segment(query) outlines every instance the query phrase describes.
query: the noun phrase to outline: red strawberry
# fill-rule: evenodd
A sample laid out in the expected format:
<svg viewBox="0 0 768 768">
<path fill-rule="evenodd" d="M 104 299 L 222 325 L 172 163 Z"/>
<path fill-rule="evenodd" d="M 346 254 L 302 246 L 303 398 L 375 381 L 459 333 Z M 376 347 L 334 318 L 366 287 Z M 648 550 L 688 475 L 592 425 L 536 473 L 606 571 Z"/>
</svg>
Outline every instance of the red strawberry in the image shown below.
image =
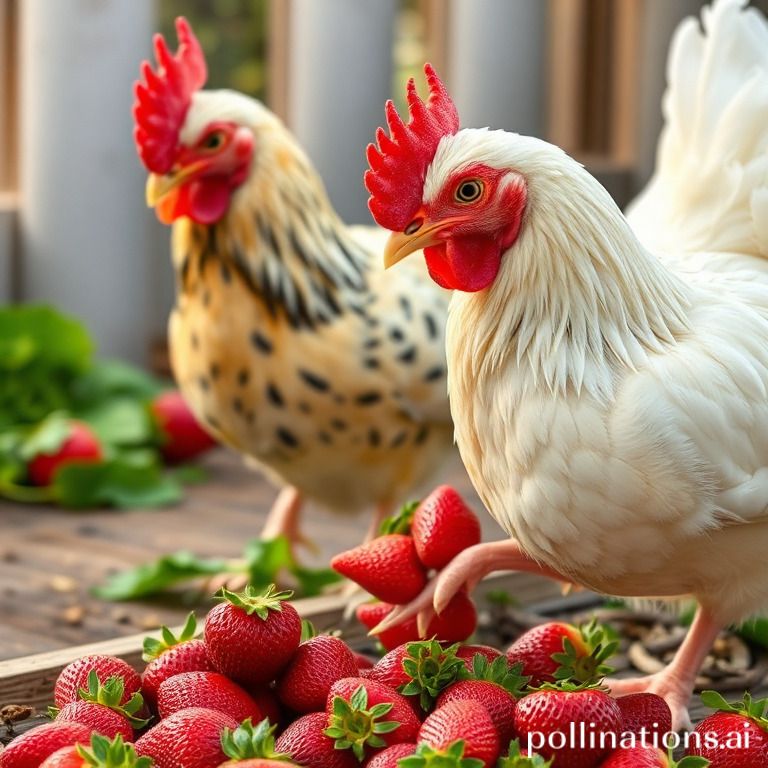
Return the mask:
<svg viewBox="0 0 768 768">
<path fill-rule="evenodd" d="M 88 743 L 91 737 L 91 729 L 85 724 L 62 721 L 54 721 L 34 728 L 15 738 L 0 754 L 0 768 L 38 768 L 45 759 L 63 747 L 70 746 L 77 742 Z"/>
<path fill-rule="evenodd" d="M 377 635 L 377 639 L 386 650 L 390 650 L 409 642 L 419 640 L 419 636 L 416 619 L 412 618 L 400 624 Z M 380 602 L 362 603 L 356 610 L 356 614 L 359 621 L 370 630 L 379 624 L 396 607 L 388 603 Z"/>
<path fill-rule="evenodd" d="M 459 739 L 464 742 L 464 758 L 472 758 L 482 761 L 482 765 L 486 768 L 494 765 L 499 756 L 501 746 L 499 736 L 488 711 L 481 703 L 472 700 L 451 701 L 440 707 L 427 717 L 420 729 L 417 741 L 422 742 L 436 750 L 449 750 Z"/>
<path fill-rule="evenodd" d="M 156 707 L 157 691 L 161 683 L 170 677 L 183 672 L 202 671 L 212 671 L 206 645 L 201 639 L 194 639 L 197 629 L 195 613 L 190 613 L 184 626 L 177 638 L 168 627 L 161 627 L 162 640 L 147 637 L 144 642 L 143 660 L 148 663 L 142 675 L 142 693 L 147 704 L 154 709 Z"/>
<path fill-rule="evenodd" d="M 215 768 L 227 759 L 220 742 L 225 728 L 235 729 L 238 724 L 233 718 L 216 710 L 200 708 L 189 708 L 177 712 L 157 723 L 135 742 L 137 755 L 153 757 L 156 768 Z"/>
<path fill-rule="evenodd" d="M 325 706 L 329 691 L 333 683 L 342 678 L 357 676 L 358 664 L 352 651 L 340 638 L 323 635 L 318 635 L 302 643 L 278 683 L 276 689 L 280 701 L 295 712 L 308 713 L 320 710 Z"/>
<path fill-rule="evenodd" d="M 417 596 L 427 584 L 427 574 L 416 553 L 413 539 L 409 536 L 401 534 L 389 534 L 374 539 L 351 550 L 341 553 L 332 559 L 331 567 L 339 573 L 355 582 L 374 596 L 383 601 L 398 604 L 406 604 Z"/>
<path fill-rule="evenodd" d="M 467 639 L 475 630 L 477 626 L 477 613 L 473 602 L 466 592 L 461 591 L 454 596 L 440 615 L 435 616 L 429 623 L 425 637 L 434 637 L 439 640 L 447 643 L 460 642 Z"/>
<path fill-rule="evenodd" d="M 104 683 L 111 677 L 116 676 L 122 679 L 124 687 L 123 694 L 119 703 L 123 705 L 127 704 L 141 688 L 141 679 L 139 675 L 131 666 L 121 659 L 112 656 L 98 655 L 90 655 L 81 658 L 71 663 L 62 670 L 55 684 L 54 697 L 56 707 L 61 708 L 67 704 L 78 701 L 80 689 L 87 690 L 89 674 L 94 670 L 97 674 L 99 682 Z"/>
<path fill-rule="evenodd" d="M 404 757 L 409 757 L 415 755 L 417 748 L 416 743 L 400 743 L 387 748 L 375 754 L 366 764 L 366 768 L 399 768 L 399 760 Z"/>
<path fill-rule="evenodd" d="M 119 734 L 128 742 L 133 738 L 134 728 L 142 728 L 147 722 L 135 717 L 136 713 L 143 709 L 143 698 L 139 693 L 134 694 L 128 702 L 122 704 L 124 693 L 124 683 L 122 678 L 117 675 L 110 677 L 102 684 L 99 680 L 97 671 L 93 668 L 88 675 L 87 688 L 79 691 L 80 700 L 67 704 L 59 710 L 52 709 L 57 720 L 82 723 L 112 740 Z"/>
<path fill-rule="evenodd" d="M 305 768 L 359 768 L 359 763 L 350 749 L 338 750 L 334 748 L 334 740 L 325 735 L 324 731 L 328 726 L 328 715 L 324 712 L 306 714 L 292 723 L 278 738 L 275 746 L 279 752 L 289 754 L 294 761 Z"/>
<path fill-rule="evenodd" d="M 249 693 L 258 706 L 263 715 L 269 720 L 271 724 L 279 724 L 282 720 L 282 712 L 280 704 L 271 688 L 267 687 L 247 688 Z"/>
<path fill-rule="evenodd" d="M 60 445 L 52 453 L 41 453 L 35 456 L 28 464 L 27 471 L 30 481 L 37 486 L 46 486 L 51 484 L 59 467 L 74 463 L 97 463 L 103 461 L 103 452 L 99 439 L 87 424 L 71 419 L 68 423 L 69 432 Z"/>
<path fill-rule="evenodd" d="M 594 622 L 580 629 L 572 625 L 561 622 L 550 622 L 532 628 L 519 637 L 508 649 L 506 654 L 510 664 L 523 663 L 523 673 L 531 678 L 530 685 L 534 687 L 560 679 L 567 679 L 576 683 L 587 683 L 612 671 L 603 664 L 616 651 L 617 643 L 606 638 L 605 629 Z"/>
<path fill-rule="evenodd" d="M 414 742 L 421 723 L 410 702 L 398 692 L 382 683 L 358 677 L 351 677 L 335 682 L 329 692 L 326 708 L 329 719 L 325 734 L 336 740 L 337 748 L 350 748 L 361 762 L 366 753 L 378 748 L 402 742 Z"/>
<path fill-rule="evenodd" d="M 151 768 L 152 762 L 150 758 L 136 756 L 134 746 L 129 743 L 124 743 L 122 736 L 118 735 L 115 739 L 111 741 L 102 735 L 94 732 L 88 746 L 80 745 L 63 747 L 45 759 L 39 768 L 117 768 Z"/>
<path fill-rule="evenodd" d="M 216 670 L 242 684 L 258 686 L 271 682 L 286 668 L 298 648 L 301 637 L 301 620 L 295 609 L 286 600 L 293 594 L 289 592 L 278 593 L 273 584 L 262 593 L 250 585 L 243 593 L 235 594 L 223 588 L 216 595 L 224 600 L 207 614 L 205 626 L 205 641 L 211 662 Z"/>
<path fill-rule="evenodd" d="M 695 762 L 700 758 L 684 758 L 680 763 L 672 761 L 661 748 L 650 746 L 621 747 L 610 754 L 604 761 L 599 764 L 599 768 L 704 768 L 709 764 L 705 761 Z"/>
<path fill-rule="evenodd" d="M 611 734 L 618 740 L 623 727 L 621 712 L 615 700 L 603 691 L 595 688 L 585 688 L 580 690 L 548 689 L 536 691 L 519 700 L 515 712 L 515 728 L 523 742 L 546 758 L 555 757 L 556 768 L 591 768 L 610 751 L 613 744 Z M 580 736 L 582 729 L 586 735 L 583 741 Z M 572 728 L 577 738 L 571 738 Z"/>
<path fill-rule="evenodd" d="M 240 723 L 248 717 L 257 722 L 261 721 L 264 716 L 257 704 L 245 690 L 222 674 L 214 672 L 185 672 L 167 679 L 159 687 L 157 697 L 158 713 L 162 719 L 178 711 L 192 707 L 212 709 L 225 713 Z"/>
<path fill-rule="evenodd" d="M 750 694 L 746 693 L 742 701 L 731 705 L 719 694 L 713 691 L 705 691 L 701 696 L 702 700 L 707 706 L 719 710 L 703 720 L 696 728 L 693 735 L 699 734 L 699 738 L 690 741 L 689 755 L 707 758 L 710 762 L 710 768 L 762 768 L 768 764 L 768 720 L 766 714 L 768 699 L 753 700 Z"/>
<path fill-rule="evenodd" d="M 451 701 L 473 700 L 482 703 L 488 711 L 499 734 L 501 745 L 508 744 L 514 733 L 514 716 L 517 699 L 523 695 L 523 689 L 527 682 L 527 678 L 520 675 L 520 664 L 510 668 L 507 659 L 503 656 L 498 656 L 491 664 L 483 654 L 476 654 L 470 671 L 464 668 L 464 675 L 471 678 L 461 680 L 446 688 L 435 703 L 438 708 Z"/>
<path fill-rule="evenodd" d="M 461 644 L 456 653 L 457 657 L 463 659 L 468 669 L 472 669 L 472 664 L 475 656 L 479 654 L 486 658 L 488 662 L 492 663 L 497 658 L 505 654 L 497 649 L 487 645 L 469 644 Z"/>
<path fill-rule="evenodd" d="M 620 697 L 616 699 L 622 714 L 624 725 L 624 732 L 633 733 L 639 737 L 645 735 L 644 743 L 654 745 L 662 744 L 662 736 L 672 731 L 672 717 L 670 709 L 665 700 L 659 696 L 651 693 L 638 693 Z"/>
<path fill-rule="evenodd" d="M 161 433 L 162 439 L 160 449 L 167 462 L 174 463 L 188 460 L 215 446 L 216 442 L 199 424 L 180 392 L 171 390 L 158 395 L 150 405 L 150 410 Z"/>
<path fill-rule="evenodd" d="M 478 518 L 454 489 L 446 485 L 441 485 L 434 490 L 415 510 L 411 524 L 411 532 L 417 553 L 423 564 L 428 568 L 441 569 L 463 550 L 481 542 L 481 528 Z"/>
<path fill-rule="evenodd" d="M 264 766 L 278 765 L 285 767 L 288 756 L 284 753 L 276 753 L 275 748 L 274 732 L 277 726 L 271 725 L 266 718 L 254 726 L 250 719 L 246 719 L 235 731 L 225 729 L 221 738 L 221 742 L 224 753 L 231 759 L 221 765 L 223 766 L 260 768 Z"/>
<path fill-rule="evenodd" d="M 64 706 L 56 717 L 56 721 L 77 722 L 88 726 L 91 731 L 95 731 L 111 739 L 120 734 L 124 740 L 129 741 L 133 738 L 133 729 L 127 718 L 111 708 L 92 702 L 81 701 L 71 703 Z"/>
<path fill-rule="evenodd" d="M 464 667 L 463 661 L 456 656 L 457 646 L 442 647 L 437 641 L 421 641 L 402 645 L 386 654 L 373 668 L 367 678 L 387 685 L 408 697 L 416 697 L 423 710 L 430 709 L 436 698 L 445 688 L 455 683 Z"/>
</svg>

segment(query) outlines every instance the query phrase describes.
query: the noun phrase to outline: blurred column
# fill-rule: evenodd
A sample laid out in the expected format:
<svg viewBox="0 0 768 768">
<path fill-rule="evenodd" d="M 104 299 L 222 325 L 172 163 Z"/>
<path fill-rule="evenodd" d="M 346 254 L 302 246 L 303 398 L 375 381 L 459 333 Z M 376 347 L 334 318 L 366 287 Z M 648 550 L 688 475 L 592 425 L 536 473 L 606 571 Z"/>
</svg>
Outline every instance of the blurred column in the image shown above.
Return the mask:
<svg viewBox="0 0 768 768">
<path fill-rule="evenodd" d="M 342 218 L 350 223 L 372 223 L 366 202 L 368 196 L 361 181 L 367 166 L 363 152 L 383 118 L 384 103 L 391 93 L 393 36 L 396 0 L 292 0 L 290 4 L 287 97 L 288 123 L 316 165 Z"/>
<path fill-rule="evenodd" d="M 528 135 L 544 136 L 543 114 L 545 79 L 545 17 L 547 4 L 541 0 L 450 0 L 447 57 L 448 62 L 447 79 L 453 97 L 457 104 L 463 126 L 500 128 Z"/>
<path fill-rule="evenodd" d="M 143 203 L 145 174 L 136 157 L 132 137 L 132 83 L 138 75 L 140 59 L 148 54 L 153 26 L 153 0 L 25 0 L 20 4 L 22 13 L 21 56 L 21 187 L 23 198 L 21 233 L 23 265 L 22 287 L 24 300 L 51 302 L 83 319 L 97 338 L 101 352 L 140 361 L 146 359 L 149 325 L 149 231 L 152 216 Z"/>
</svg>

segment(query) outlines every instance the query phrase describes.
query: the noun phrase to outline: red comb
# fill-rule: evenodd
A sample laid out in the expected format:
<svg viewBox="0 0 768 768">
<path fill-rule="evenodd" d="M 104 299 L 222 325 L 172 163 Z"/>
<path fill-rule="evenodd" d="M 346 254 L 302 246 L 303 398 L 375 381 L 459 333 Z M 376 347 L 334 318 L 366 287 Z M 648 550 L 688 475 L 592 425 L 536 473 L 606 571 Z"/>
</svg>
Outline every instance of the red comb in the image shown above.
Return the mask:
<svg viewBox="0 0 768 768">
<path fill-rule="evenodd" d="M 403 231 L 411 221 L 421 205 L 425 175 L 443 136 L 456 134 L 459 129 L 459 119 L 456 107 L 431 65 L 425 64 L 424 69 L 429 89 L 429 96 L 426 104 L 418 97 L 414 80 L 410 79 L 407 85 L 407 99 L 410 117 L 408 124 L 404 124 L 391 100 L 387 101 L 385 109 L 390 136 L 380 127 L 376 133 L 377 146 L 370 144 L 367 149 L 367 157 L 370 168 L 364 175 L 365 186 L 371 194 L 368 205 L 373 217 L 381 226 L 394 231 Z"/>
<path fill-rule="evenodd" d="M 182 126 L 194 92 L 203 87 L 207 77 L 207 69 L 203 53 L 199 43 L 186 19 L 180 16 L 175 22 L 179 46 L 175 55 L 171 54 L 162 35 L 158 34 L 154 36 L 154 46 L 158 69 L 154 72 L 149 61 L 143 61 L 141 68 L 142 80 L 135 82 L 133 113 L 135 121 L 134 137 L 140 158 L 149 171 L 162 174 L 167 173 L 173 165 L 179 132 Z"/>
</svg>

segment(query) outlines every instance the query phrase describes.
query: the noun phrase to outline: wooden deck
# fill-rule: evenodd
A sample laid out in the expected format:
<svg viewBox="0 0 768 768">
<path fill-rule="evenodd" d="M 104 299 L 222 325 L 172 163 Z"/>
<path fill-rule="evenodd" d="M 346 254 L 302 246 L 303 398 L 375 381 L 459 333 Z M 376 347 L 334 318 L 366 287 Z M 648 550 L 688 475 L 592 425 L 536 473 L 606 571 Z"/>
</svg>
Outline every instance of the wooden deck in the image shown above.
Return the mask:
<svg viewBox="0 0 768 768">
<path fill-rule="evenodd" d="M 89 595 L 89 590 L 117 570 L 136 566 L 173 551 L 186 548 L 201 556 L 230 558 L 239 556 L 247 539 L 257 536 L 274 496 L 274 489 L 235 457 L 221 448 L 203 461 L 209 476 L 206 483 L 188 488 L 184 502 L 173 508 L 157 510 L 74 512 L 47 507 L 22 506 L 0 501 L 0 661 L 141 632 L 165 624 L 179 623 L 189 608 L 171 600 L 116 604 L 104 602 Z M 326 565 L 331 555 L 359 542 L 367 525 L 367 517 L 349 518 L 335 516 L 324 510 L 310 507 L 307 511 L 305 530 L 320 546 L 320 554 L 305 561 L 318 567 Z M 458 460 L 447 471 L 445 476 L 481 508 Z M 486 540 L 500 536 L 500 531 L 487 515 L 483 515 Z"/>
</svg>

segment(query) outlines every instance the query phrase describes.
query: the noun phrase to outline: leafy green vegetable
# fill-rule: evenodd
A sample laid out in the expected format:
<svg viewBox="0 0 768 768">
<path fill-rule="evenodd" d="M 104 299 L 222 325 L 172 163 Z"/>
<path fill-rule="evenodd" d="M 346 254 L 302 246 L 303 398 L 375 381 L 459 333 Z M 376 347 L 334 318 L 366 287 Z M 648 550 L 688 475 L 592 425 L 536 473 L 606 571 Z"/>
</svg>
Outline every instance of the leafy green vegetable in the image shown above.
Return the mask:
<svg viewBox="0 0 768 768">
<path fill-rule="evenodd" d="M 277 576 L 283 572 L 292 576 L 299 588 L 298 592 L 303 596 L 317 595 L 326 587 L 340 580 L 340 576 L 330 569 L 311 569 L 299 566 L 293 555 L 288 539 L 284 535 L 271 540 L 253 539 L 246 544 L 243 559 L 230 560 L 199 558 L 187 551 L 178 552 L 137 568 L 119 573 L 111 577 L 105 585 L 94 591 L 97 596 L 112 600 L 129 600 L 158 595 L 176 586 L 205 576 L 226 573 L 248 573 L 250 585 L 259 591 L 281 580 Z"/>
<path fill-rule="evenodd" d="M 168 386 L 149 374 L 126 363 L 115 360 L 101 360 L 95 362 L 90 369 L 73 383 L 72 396 L 76 407 L 89 406 L 116 397 L 125 397 L 137 400 L 151 400 Z"/>
<path fill-rule="evenodd" d="M 70 402 L 70 394 L 73 380 L 91 366 L 94 345 L 84 327 L 76 319 L 61 314 L 52 308 L 44 306 L 8 306 L 0 309 L 0 430 L 10 426 L 37 422 L 53 411 L 67 408 Z"/>
<path fill-rule="evenodd" d="M 217 574 L 229 570 L 226 560 L 202 559 L 187 551 L 180 551 L 164 557 L 154 563 L 141 566 L 135 569 L 121 572 L 110 577 L 105 585 L 94 590 L 95 595 L 104 599 L 118 601 L 143 598 L 157 594 L 183 582 L 193 579 Z"/>
</svg>

